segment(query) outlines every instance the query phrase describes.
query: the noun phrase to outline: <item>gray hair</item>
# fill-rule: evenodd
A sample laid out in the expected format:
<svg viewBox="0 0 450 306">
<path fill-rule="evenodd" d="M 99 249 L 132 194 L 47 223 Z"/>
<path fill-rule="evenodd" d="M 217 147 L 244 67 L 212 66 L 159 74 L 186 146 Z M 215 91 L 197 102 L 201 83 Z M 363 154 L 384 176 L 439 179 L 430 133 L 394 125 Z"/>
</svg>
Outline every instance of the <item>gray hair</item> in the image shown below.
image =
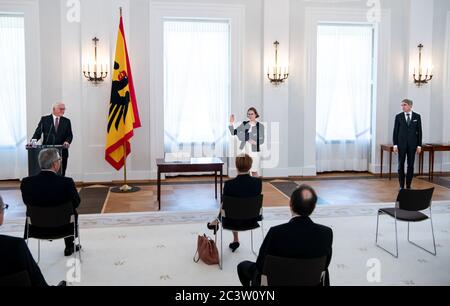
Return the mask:
<svg viewBox="0 0 450 306">
<path fill-rule="evenodd" d="M 59 160 L 60 158 L 59 153 L 57 149 L 52 148 L 50 149 L 45 149 L 40 152 L 38 157 L 39 163 L 40 168 L 43 170 L 47 170 L 52 168 L 53 163 Z"/>
<path fill-rule="evenodd" d="M 58 103 L 54 103 L 52 106 L 52 110 L 56 109 L 57 108 L 62 105 L 66 105 L 65 104 L 64 102 L 56 102 Z"/>
<path fill-rule="evenodd" d="M 413 101 L 409 99 L 405 99 L 401 102 L 404 103 L 405 103 L 412 107 L 413 105 Z"/>
</svg>

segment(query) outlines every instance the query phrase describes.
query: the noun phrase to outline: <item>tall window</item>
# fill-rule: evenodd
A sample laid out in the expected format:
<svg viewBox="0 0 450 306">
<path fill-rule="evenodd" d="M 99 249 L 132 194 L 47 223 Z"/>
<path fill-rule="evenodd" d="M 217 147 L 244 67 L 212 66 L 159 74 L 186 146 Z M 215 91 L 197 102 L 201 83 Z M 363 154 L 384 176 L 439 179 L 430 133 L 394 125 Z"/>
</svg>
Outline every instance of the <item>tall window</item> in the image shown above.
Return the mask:
<svg viewBox="0 0 450 306">
<path fill-rule="evenodd" d="M 1 164 L 0 179 L 14 179 L 20 176 L 19 171 L 20 165 L 26 162 L 23 157 L 24 146 L 26 139 L 26 86 L 25 63 L 25 46 L 24 23 L 24 17 L 20 15 L 4 15 L 0 14 L 0 70 L 2 74 L 0 84 L 0 156 Z"/>
<path fill-rule="evenodd" d="M 368 166 L 371 135 L 371 117 L 373 90 L 374 68 L 374 28 L 370 25 L 340 24 L 321 24 L 318 28 L 317 63 L 317 124 L 316 128 L 317 160 L 318 172 L 333 171 L 368 171 Z"/>
<path fill-rule="evenodd" d="M 230 28 L 227 22 L 191 20 L 166 20 L 164 24 L 164 109 L 165 143 L 166 152 L 176 151 L 180 145 L 195 145 L 200 144 L 213 146 L 224 145 L 226 137 L 230 100 Z"/>
</svg>

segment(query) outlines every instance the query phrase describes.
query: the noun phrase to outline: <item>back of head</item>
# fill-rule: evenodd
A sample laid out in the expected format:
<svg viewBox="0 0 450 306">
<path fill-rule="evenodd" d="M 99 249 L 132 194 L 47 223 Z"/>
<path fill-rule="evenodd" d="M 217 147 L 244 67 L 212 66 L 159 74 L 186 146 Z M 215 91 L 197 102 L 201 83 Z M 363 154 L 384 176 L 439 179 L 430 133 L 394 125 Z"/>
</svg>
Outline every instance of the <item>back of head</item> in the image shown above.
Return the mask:
<svg viewBox="0 0 450 306">
<path fill-rule="evenodd" d="M 241 154 L 236 157 L 236 162 L 235 160 L 236 167 L 239 173 L 247 173 L 249 172 L 251 168 L 253 163 L 253 159 L 247 154 Z"/>
<path fill-rule="evenodd" d="M 39 165 L 42 171 L 43 170 L 48 170 L 52 169 L 53 165 L 53 163 L 59 160 L 60 158 L 58 150 L 53 148 L 51 149 L 45 149 L 40 152 L 38 157 Z"/>
<path fill-rule="evenodd" d="M 317 202 L 318 198 L 316 193 L 314 189 L 310 186 L 306 185 L 302 185 L 294 191 L 291 197 L 290 204 L 292 211 L 296 214 L 302 216 L 307 217 L 311 215 L 315 209 Z"/>
</svg>

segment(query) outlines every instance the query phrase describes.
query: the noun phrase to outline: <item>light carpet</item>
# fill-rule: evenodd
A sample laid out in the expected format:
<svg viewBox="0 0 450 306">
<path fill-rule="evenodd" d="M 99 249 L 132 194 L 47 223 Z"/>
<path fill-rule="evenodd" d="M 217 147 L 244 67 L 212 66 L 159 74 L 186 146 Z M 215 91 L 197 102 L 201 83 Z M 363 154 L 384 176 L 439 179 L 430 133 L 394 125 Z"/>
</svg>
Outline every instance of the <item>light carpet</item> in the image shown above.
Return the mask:
<svg viewBox="0 0 450 306">
<path fill-rule="evenodd" d="M 206 228 L 206 221 L 213 216 L 215 212 L 187 213 L 153 213 L 114 215 L 82 216 L 80 220 L 83 250 L 83 262 L 81 268 L 81 281 L 70 284 L 76 286 L 124 285 L 165 286 L 227 286 L 240 285 L 236 271 L 237 264 L 244 260 L 256 260 L 250 249 L 250 232 L 241 233 L 241 246 L 234 254 L 227 248 L 232 236 L 230 232 L 224 232 L 224 268 L 222 272 L 217 266 L 208 266 L 202 263 L 196 264 L 192 261 L 196 248 L 197 234 L 210 233 Z M 399 223 L 399 246 L 400 258 L 396 259 L 375 246 L 376 209 L 385 205 L 379 204 L 348 207 L 319 207 L 313 218 L 315 222 L 332 227 L 334 232 L 333 258 L 330 267 L 331 282 L 334 286 L 357 285 L 450 285 L 450 203 L 444 202 L 433 207 L 433 216 L 438 255 L 435 257 L 409 244 L 406 239 L 406 223 Z M 67 259 L 63 255 L 64 241 L 42 242 L 40 267 L 49 283 L 56 284 L 68 275 Z M 429 248 L 433 247 L 429 223 L 412 224 L 412 239 Z M 266 231 L 272 226 L 286 222 L 289 218 L 289 210 L 285 208 L 265 209 L 266 222 L 264 224 Z M 394 249 L 394 222 L 386 216 L 381 218 L 380 242 L 390 249 Z M 5 227 L 1 228 L 1 233 L 20 237 L 23 220 L 9 220 Z M 368 265 L 374 259 L 380 263 L 380 282 L 369 282 L 367 276 L 373 276 Z M 258 250 L 262 240 L 261 231 L 255 231 L 255 245 Z M 30 249 L 37 258 L 37 241 L 30 240 Z"/>
</svg>

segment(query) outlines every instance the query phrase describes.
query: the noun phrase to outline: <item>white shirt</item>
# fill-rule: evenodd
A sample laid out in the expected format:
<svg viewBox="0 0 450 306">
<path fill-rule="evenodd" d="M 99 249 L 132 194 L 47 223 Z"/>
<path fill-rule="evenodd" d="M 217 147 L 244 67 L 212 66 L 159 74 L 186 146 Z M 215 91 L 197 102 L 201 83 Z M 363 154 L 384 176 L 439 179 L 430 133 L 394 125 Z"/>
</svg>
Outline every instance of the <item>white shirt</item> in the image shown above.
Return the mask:
<svg viewBox="0 0 450 306">
<path fill-rule="evenodd" d="M 413 112 L 412 111 L 408 113 L 406 113 L 405 111 L 404 115 L 405 113 L 405 118 L 407 122 L 408 120 L 408 115 L 409 113 L 409 119 L 412 121 Z"/>
<path fill-rule="evenodd" d="M 255 127 L 256 129 L 256 123 L 253 124 L 252 122 L 249 123 L 250 127 L 250 128 L 248 132 L 251 133 L 252 132 Z"/>
<path fill-rule="evenodd" d="M 58 119 L 60 124 L 60 118 L 62 117 L 58 117 L 53 114 L 52 113 L 53 119 L 53 124 L 55 125 L 57 117 Z"/>
</svg>

